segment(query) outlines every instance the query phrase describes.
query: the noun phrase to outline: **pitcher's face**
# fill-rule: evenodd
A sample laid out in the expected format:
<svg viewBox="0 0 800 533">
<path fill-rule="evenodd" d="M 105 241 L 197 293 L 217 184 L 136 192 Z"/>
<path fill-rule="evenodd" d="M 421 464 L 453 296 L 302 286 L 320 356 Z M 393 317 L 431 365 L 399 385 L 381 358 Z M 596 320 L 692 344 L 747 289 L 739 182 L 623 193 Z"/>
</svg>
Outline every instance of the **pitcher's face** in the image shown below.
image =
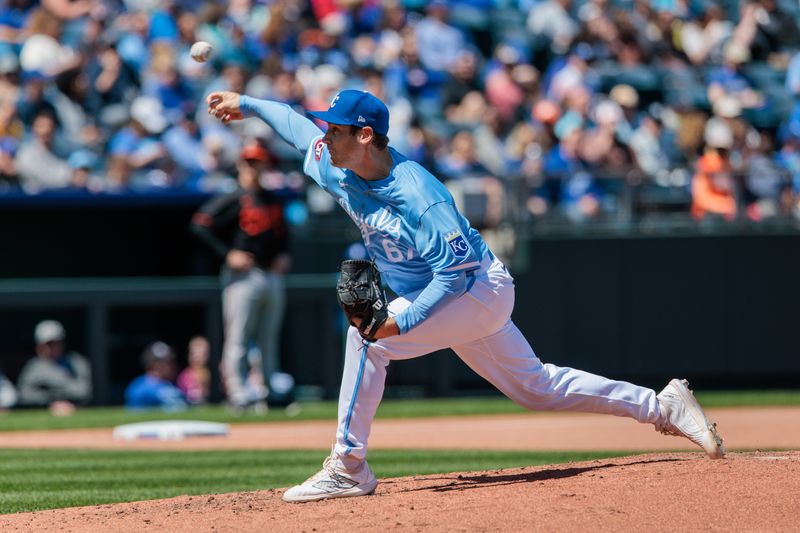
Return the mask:
<svg viewBox="0 0 800 533">
<path fill-rule="evenodd" d="M 358 138 L 358 132 L 355 134 L 351 133 L 351 127 L 346 125 L 329 124 L 328 129 L 322 140 L 327 145 L 331 159 L 331 163 L 335 166 L 340 168 L 353 169 L 349 165 L 357 160 L 358 151 L 361 147 Z"/>
</svg>

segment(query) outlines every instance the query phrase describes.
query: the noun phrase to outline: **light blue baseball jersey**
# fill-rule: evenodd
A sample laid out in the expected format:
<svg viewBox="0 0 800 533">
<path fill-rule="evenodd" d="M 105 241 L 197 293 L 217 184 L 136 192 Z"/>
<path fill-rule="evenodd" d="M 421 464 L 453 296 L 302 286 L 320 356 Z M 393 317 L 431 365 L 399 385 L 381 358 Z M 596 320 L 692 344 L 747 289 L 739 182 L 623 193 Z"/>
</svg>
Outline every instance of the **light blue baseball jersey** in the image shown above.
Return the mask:
<svg viewBox="0 0 800 533">
<path fill-rule="evenodd" d="M 333 166 L 320 129 L 310 121 L 286 105 L 242 96 L 240 106 L 245 115 L 256 114 L 274 128 L 278 134 L 305 154 L 304 171 L 336 200 L 358 226 L 370 257 L 374 260 L 388 286 L 400 296 L 416 296 L 413 303 L 395 319 L 402 334 L 413 328 L 445 303 L 460 296 L 467 287 L 467 275 L 480 267 L 481 260 L 490 252 L 480 235 L 457 210 L 451 194 L 437 179 L 419 164 L 409 160 L 390 147 L 393 165 L 388 177 L 375 181 L 363 180 L 353 172 Z"/>
</svg>

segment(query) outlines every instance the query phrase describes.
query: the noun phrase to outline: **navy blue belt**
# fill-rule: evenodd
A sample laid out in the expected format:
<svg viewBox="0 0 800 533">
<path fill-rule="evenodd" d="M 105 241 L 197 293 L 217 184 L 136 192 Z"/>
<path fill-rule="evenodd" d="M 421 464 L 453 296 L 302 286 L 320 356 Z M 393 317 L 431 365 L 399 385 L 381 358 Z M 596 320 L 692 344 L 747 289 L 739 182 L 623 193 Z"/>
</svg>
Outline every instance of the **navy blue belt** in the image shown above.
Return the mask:
<svg viewBox="0 0 800 533">
<path fill-rule="evenodd" d="M 476 269 L 466 272 L 467 284 L 466 288 L 464 292 L 465 293 L 470 291 L 474 284 L 476 279 L 476 272 L 479 271 L 480 267 L 476 268 Z M 491 262 L 494 262 L 495 258 L 491 251 L 487 249 L 487 255 Z"/>
<path fill-rule="evenodd" d="M 466 273 L 467 280 L 467 284 L 466 288 L 464 292 L 465 293 L 470 291 L 474 284 L 476 279 L 475 276 L 474 271 L 473 271 Z"/>
</svg>

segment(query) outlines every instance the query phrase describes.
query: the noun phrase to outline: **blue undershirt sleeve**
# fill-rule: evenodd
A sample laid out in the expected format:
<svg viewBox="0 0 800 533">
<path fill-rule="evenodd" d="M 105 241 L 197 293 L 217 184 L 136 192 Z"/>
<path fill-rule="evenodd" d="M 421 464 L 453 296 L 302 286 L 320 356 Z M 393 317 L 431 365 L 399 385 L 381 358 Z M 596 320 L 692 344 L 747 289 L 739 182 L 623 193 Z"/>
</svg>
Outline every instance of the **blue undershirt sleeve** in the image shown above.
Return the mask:
<svg viewBox="0 0 800 533">
<path fill-rule="evenodd" d="M 432 280 L 419 295 L 409 307 L 395 317 L 401 335 L 405 333 L 425 320 L 437 309 L 462 295 L 467 286 L 466 275 L 462 270 L 457 272 L 435 273 Z"/>
<path fill-rule="evenodd" d="M 288 143 L 293 145 L 299 151 L 305 154 L 313 140 L 323 133 L 313 122 L 295 111 L 289 106 L 282 103 L 254 98 L 241 94 L 240 101 L 240 110 L 246 117 L 255 115 L 267 123 Z"/>
</svg>

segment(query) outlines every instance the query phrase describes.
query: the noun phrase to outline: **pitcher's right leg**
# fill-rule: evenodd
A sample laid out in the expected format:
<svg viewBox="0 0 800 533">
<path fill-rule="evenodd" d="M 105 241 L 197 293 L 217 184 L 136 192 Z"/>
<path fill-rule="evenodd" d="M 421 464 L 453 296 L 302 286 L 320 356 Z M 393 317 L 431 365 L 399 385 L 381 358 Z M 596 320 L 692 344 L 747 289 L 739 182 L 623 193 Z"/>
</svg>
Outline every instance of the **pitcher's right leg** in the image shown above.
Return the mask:
<svg viewBox="0 0 800 533">
<path fill-rule="evenodd" d="M 517 403 L 532 410 L 563 410 L 607 414 L 629 417 L 643 423 L 653 423 L 658 431 L 687 438 L 702 448 L 711 459 L 724 457 L 725 450 L 715 425 L 709 421 L 684 381 L 673 379 L 658 396 L 653 390 L 626 382 L 613 380 L 576 369 L 541 363 L 522 334 L 510 320 L 503 328 L 494 335 L 454 348 L 456 352 L 469 366 Z"/>
<path fill-rule="evenodd" d="M 499 331 L 485 338 L 453 348 L 456 353 L 475 371 L 520 405 L 532 410 L 562 410 L 608 414 L 633 418 L 640 422 L 655 423 L 660 415 L 655 391 L 626 382 L 612 380 L 580 370 L 542 363 L 517 327 L 510 320 Z"/>
</svg>

